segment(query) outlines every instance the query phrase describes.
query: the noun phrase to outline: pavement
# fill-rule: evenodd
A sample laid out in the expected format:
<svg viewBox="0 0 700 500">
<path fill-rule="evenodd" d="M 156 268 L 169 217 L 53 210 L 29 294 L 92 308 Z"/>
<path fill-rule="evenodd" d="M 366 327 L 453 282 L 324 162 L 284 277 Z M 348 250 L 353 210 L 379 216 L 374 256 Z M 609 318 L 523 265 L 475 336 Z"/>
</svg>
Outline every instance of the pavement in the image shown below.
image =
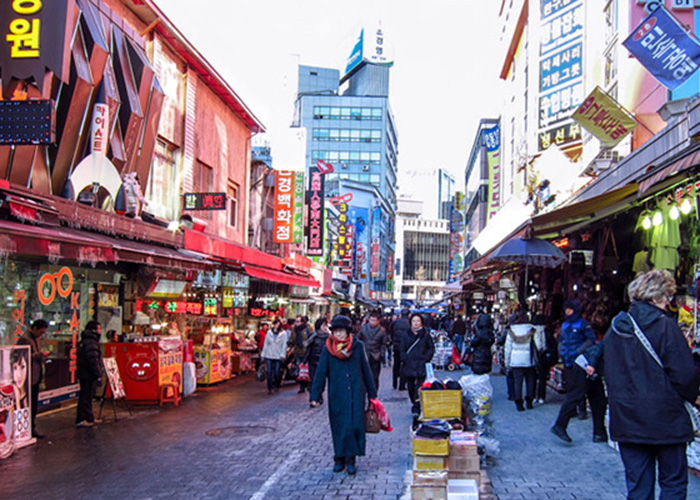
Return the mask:
<svg viewBox="0 0 700 500">
<path fill-rule="evenodd" d="M 136 407 L 132 418 L 119 404 L 119 420 L 114 422 L 111 408 L 105 407 L 104 422 L 92 428 L 74 428 L 75 408 L 39 416 L 38 427 L 48 437 L 0 462 L 0 498 L 49 498 L 154 499 L 338 499 L 362 499 L 393 500 L 410 497 L 411 444 L 408 431 L 411 419 L 407 393 L 392 390 L 389 369 L 382 370 L 379 395 L 391 417 L 394 432 L 367 436 L 367 456 L 358 458 L 358 474 L 354 477 L 332 473 L 332 446 L 326 406 L 310 410 L 307 394 L 297 394 L 297 386 L 288 382 L 277 394 L 267 395 L 266 387 L 249 374 L 203 390 L 184 399 L 180 407 Z M 624 473 L 618 454 L 606 445 L 590 442 L 592 421 L 572 421 L 569 431 L 576 443 L 566 446 L 548 432 L 558 410 L 561 397 L 552 393 L 551 402 L 520 414 L 512 403 L 506 400 L 504 376 L 492 376 L 494 391 L 493 412 L 500 453 L 496 465 L 486 470 L 498 499 L 582 499 L 601 500 L 625 498 Z M 700 498 L 700 479 L 692 477 L 688 498 Z M 467 372 L 454 372 L 455 379 Z"/>
</svg>

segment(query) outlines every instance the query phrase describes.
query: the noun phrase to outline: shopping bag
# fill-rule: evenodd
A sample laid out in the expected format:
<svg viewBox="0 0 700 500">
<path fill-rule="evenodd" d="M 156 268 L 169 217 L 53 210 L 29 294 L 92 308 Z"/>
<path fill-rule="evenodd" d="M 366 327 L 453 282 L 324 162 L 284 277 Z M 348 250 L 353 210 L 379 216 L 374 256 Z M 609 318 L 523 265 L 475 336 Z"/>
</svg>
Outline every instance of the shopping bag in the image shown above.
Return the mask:
<svg viewBox="0 0 700 500">
<path fill-rule="evenodd" d="M 376 411 L 371 404 L 370 406 L 365 412 L 365 431 L 368 433 L 379 433 L 381 429 L 381 426 L 378 415 Z"/>
<path fill-rule="evenodd" d="M 299 365 L 297 377 L 297 381 L 300 382 L 309 382 L 311 381 L 308 363 L 300 363 Z"/>
<path fill-rule="evenodd" d="M 370 399 L 370 403 L 372 407 L 375 411 L 378 417 L 380 425 L 381 430 L 389 432 L 393 431 L 388 413 L 387 413 L 383 404 L 377 399 Z"/>
</svg>

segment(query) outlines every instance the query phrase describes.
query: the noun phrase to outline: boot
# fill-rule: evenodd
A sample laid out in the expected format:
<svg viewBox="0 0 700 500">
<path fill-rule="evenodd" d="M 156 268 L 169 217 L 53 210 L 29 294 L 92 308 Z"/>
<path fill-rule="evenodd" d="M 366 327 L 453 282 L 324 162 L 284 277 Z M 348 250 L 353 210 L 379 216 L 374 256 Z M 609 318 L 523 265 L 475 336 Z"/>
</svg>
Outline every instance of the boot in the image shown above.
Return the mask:
<svg viewBox="0 0 700 500">
<path fill-rule="evenodd" d="M 349 475 L 355 475 L 357 470 L 356 467 L 355 463 L 356 457 L 352 456 L 347 458 L 346 463 L 347 461 L 347 471 Z"/>
<path fill-rule="evenodd" d="M 516 399 L 515 402 L 517 411 L 521 412 L 525 410 L 524 406 L 523 405 L 523 400 L 521 399 Z"/>
<path fill-rule="evenodd" d="M 526 400 L 526 405 L 527 409 L 532 409 L 534 408 L 533 403 L 533 398 L 531 397 L 527 397 Z"/>
<path fill-rule="evenodd" d="M 342 472 L 345 468 L 345 459 L 342 457 L 334 457 L 334 463 L 333 472 L 336 473 Z"/>
</svg>

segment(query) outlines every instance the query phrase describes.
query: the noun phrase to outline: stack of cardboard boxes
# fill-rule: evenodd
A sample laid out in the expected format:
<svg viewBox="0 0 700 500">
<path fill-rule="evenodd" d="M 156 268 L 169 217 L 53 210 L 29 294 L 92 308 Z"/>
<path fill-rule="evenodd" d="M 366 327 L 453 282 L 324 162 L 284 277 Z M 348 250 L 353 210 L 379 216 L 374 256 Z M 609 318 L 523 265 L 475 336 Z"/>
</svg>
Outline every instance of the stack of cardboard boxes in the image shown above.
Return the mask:
<svg viewBox="0 0 700 500">
<path fill-rule="evenodd" d="M 448 438 L 428 438 L 416 436 L 412 429 L 411 435 L 413 443 L 413 478 L 411 490 L 413 500 L 479 500 L 480 467 L 476 433 L 452 431 Z M 423 411 L 422 420 L 440 419 L 449 421 L 462 418 L 461 391 L 435 390 L 437 391 L 423 391 L 421 395 Z"/>
</svg>

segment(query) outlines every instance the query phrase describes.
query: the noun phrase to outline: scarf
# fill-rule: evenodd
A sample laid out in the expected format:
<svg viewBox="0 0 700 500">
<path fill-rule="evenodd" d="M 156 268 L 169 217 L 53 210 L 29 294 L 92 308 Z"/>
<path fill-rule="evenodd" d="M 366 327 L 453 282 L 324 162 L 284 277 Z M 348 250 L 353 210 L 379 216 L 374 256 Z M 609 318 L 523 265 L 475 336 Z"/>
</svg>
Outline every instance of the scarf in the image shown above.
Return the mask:
<svg viewBox="0 0 700 500">
<path fill-rule="evenodd" d="M 353 338 L 352 335 L 349 335 L 347 340 L 341 342 L 336 339 L 334 335 L 329 335 L 326 342 L 326 346 L 330 354 L 342 360 L 348 359 L 351 355 L 352 351 Z"/>
</svg>

